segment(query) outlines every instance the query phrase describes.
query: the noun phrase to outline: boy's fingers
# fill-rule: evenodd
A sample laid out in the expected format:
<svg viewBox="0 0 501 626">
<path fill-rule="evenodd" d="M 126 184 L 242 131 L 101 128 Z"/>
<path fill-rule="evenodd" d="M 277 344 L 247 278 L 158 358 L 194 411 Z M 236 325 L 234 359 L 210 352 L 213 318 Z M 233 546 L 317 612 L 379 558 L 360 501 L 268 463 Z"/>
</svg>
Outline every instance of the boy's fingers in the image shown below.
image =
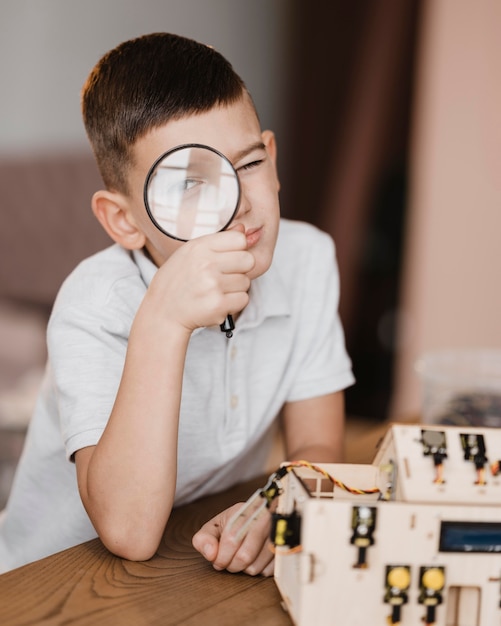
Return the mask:
<svg viewBox="0 0 501 626">
<path fill-rule="evenodd" d="M 207 560 L 212 561 L 216 559 L 219 547 L 219 544 L 224 527 L 233 514 L 243 504 L 237 504 L 217 515 L 202 526 L 192 538 L 193 547 L 203 555 Z"/>
<path fill-rule="evenodd" d="M 233 573 L 239 572 L 243 571 L 249 575 L 255 576 L 261 574 L 273 560 L 274 556 L 269 547 L 268 538 L 257 537 L 249 538 L 253 544 L 251 546 L 243 544 L 234 556 L 231 562 L 227 565 L 226 570 Z"/>
<path fill-rule="evenodd" d="M 215 529 L 207 530 L 204 525 L 193 537 L 192 542 L 193 547 L 205 557 L 209 561 L 214 561 L 217 556 L 219 541 L 219 537 L 215 531 Z"/>
<path fill-rule="evenodd" d="M 273 554 L 266 544 L 258 557 L 255 561 L 245 568 L 244 572 L 249 575 L 254 576 L 259 575 L 269 576 L 273 574 L 274 568 L 274 558 Z"/>
<path fill-rule="evenodd" d="M 194 548 L 204 556 L 210 562 L 214 561 L 217 556 L 218 548 L 218 540 L 215 536 L 211 536 L 209 533 L 205 532 L 201 528 L 194 536 L 192 540 L 192 544 Z"/>
<path fill-rule="evenodd" d="M 247 240 L 243 229 L 230 229 L 232 230 L 221 231 L 212 235 L 208 235 L 204 238 L 195 239 L 190 242 L 194 245 L 204 245 L 209 244 L 211 250 L 220 252 L 238 250 L 247 250 Z"/>
<path fill-rule="evenodd" d="M 245 535 L 241 537 L 237 529 L 223 529 L 218 551 L 217 557 L 213 564 L 217 569 L 226 569 L 231 572 L 243 571 L 254 565 L 254 574 L 259 573 L 268 564 L 272 557 L 271 553 L 268 549 L 268 540 L 270 524 L 269 512 L 265 509 L 250 525 Z"/>
<path fill-rule="evenodd" d="M 250 272 L 255 267 L 255 259 L 252 253 L 244 250 L 240 251 L 230 251 L 220 255 L 218 259 L 218 264 L 222 273 L 230 274 L 235 272 L 242 273 Z"/>
<path fill-rule="evenodd" d="M 226 570 L 234 573 L 244 571 L 250 575 L 262 574 L 268 576 L 273 574 L 273 555 L 268 546 L 270 519 L 266 509 L 253 521 L 245 535 L 240 536 L 238 527 L 228 527 L 228 522 L 243 505 L 240 503 L 226 510 L 210 520 L 195 534 L 192 540 L 193 545 L 208 561 L 212 562 L 214 568 L 218 570 Z"/>
<path fill-rule="evenodd" d="M 262 575 L 266 577 L 273 576 L 274 572 L 274 556 L 266 567 L 265 567 L 261 573 Z"/>
</svg>

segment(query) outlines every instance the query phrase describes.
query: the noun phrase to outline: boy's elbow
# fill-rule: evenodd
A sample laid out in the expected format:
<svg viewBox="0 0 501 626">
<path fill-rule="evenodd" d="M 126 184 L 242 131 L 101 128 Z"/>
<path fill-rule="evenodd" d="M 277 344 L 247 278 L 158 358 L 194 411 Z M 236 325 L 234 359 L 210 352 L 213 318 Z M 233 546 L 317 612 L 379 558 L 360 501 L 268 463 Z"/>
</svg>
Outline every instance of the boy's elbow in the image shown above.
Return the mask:
<svg viewBox="0 0 501 626">
<path fill-rule="evenodd" d="M 171 506 L 166 506 L 147 509 L 143 504 L 137 502 L 130 506 L 122 507 L 98 507 L 94 501 L 91 507 L 87 501 L 86 509 L 99 537 L 106 548 L 113 554 L 121 558 L 133 561 L 146 561 L 153 557 L 157 551 L 163 536 L 164 531 L 171 512 Z"/>
<path fill-rule="evenodd" d="M 134 532 L 129 532 L 125 530 L 121 532 L 115 529 L 107 532 L 100 532 L 99 535 L 102 542 L 109 551 L 116 556 L 122 558 L 132 561 L 145 561 L 151 559 L 157 551 L 160 544 L 161 538 L 156 532 L 146 531 L 140 533 Z"/>
<path fill-rule="evenodd" d="M 112 554 L 131 561 L 146 561 L 153 557 L 157 551 L 161 542 L 168 519 L 172 510 L 171 506 L 166 506 L 147 509 L 139 503 L 124 507 L 97 506 L 95 502 L 87 503 L 86 509 L 101 541 Z"/>
<path fill-rule="evenodd" d="M 108 545 L 106 548 L 116 556 L 126 560 L 138 562 L 147 561 L 153 557 L 156 553 L 158 545 L 154 547 L 146 545 L 137 546 L 123 545 Z"/>
</svg>

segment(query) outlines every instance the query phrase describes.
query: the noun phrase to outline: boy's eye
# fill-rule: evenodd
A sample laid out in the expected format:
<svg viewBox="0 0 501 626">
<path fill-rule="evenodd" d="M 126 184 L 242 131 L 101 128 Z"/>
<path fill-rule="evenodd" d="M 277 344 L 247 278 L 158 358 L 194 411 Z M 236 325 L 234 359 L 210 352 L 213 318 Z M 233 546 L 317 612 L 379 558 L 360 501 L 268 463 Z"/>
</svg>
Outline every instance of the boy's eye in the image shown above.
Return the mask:
<svg viewBox="0 0 501 626">
<path fill-rule="evenodd" d="M 188 191 L 192 189 L 201 184 L 202 184 L 202 181 L 194 179 L 186 178 L 181 185 L 182 190 L 184 191 Z"/>
<path fill-rule="evenodd" d="M 203 184 L 203 181 L 192 178 L 186 178 L 169 185 L 167 189 L 167 193 L 172 196 L 180 196 L 187 193 L 191 191 L 197 187 Z"/>
<path fill-rule="evenodd" d="M 259 159 L 251 162 L 247 164 L 245 164 L 238 168 L 239 171 L 242 170 L 244 171 L 253 169 L 263 163 L 264 159 Z"/>
<path fill-rule="evenodd" d="M 155 204 L 169 206 L 180 206 L 193 201 L 194 198 L 197 197 L 206 181 L 196 177 L 182 176 L 177 179 L 171 176 L 158 176 L 154 178 L 154 192 Z"/>
</svg>

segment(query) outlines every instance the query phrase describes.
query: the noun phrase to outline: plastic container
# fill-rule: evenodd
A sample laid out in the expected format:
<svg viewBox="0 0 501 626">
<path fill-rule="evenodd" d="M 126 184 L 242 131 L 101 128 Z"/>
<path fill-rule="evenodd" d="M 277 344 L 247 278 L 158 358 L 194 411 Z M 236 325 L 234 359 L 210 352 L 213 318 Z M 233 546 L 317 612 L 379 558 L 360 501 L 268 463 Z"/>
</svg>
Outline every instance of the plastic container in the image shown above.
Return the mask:
<svg viewBox="0 0 501 626">
<path fill-rule="evenodd" d="M 501 427 L 501 350 L 487 349 L 452 349 L 425 354 L 416 364 L 416 370 L 421 378 L 422 390 L 422 421 L 426 423 L 494 427 Z"/>
</svg>

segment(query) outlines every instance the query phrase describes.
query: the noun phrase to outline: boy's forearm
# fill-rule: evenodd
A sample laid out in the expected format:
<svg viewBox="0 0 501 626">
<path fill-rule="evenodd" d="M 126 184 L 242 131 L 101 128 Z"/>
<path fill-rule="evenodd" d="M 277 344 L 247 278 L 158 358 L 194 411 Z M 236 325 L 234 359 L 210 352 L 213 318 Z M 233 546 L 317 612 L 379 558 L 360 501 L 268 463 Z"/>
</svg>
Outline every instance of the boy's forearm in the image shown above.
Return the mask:
<svg viewBox="0 0 501 626">
<path fill-rule="evenodd" d="M 344 448 L 342 440 L 341 441 L 327 445 L 329 446 L 320 444 L 304 446 L 290 452 L 290 456 L 287 460 L 291 461 L 298 460 L 305 460 L 316 463 L 339 463 L 344 461 Z"/>
<path fill-rule="evenodd" d="M 177 328 L 167 328 L 165 324 L 156 325 L 154 318 L 139 311 L 132 329 L 120 387 L 108 424 L 88 463 L 85 476 L 80 482 L 83 502 L 100 537 L 111 551 L 128 559 L 143 560 L 150 557 L 156 550 L 173 505 L 176 481 L 178 424 L 184 363 L 189 334 Z"/>
<path fill-rule="evenodd" d="M 283 411 L 283 423 L 285 430 L 285 438 L 287 461 L 303 459 L 313 462 L 342 462 L 344 458 L 344 396 L 341 391 L 322 396 L 286 404 Z"/>
</svg>

